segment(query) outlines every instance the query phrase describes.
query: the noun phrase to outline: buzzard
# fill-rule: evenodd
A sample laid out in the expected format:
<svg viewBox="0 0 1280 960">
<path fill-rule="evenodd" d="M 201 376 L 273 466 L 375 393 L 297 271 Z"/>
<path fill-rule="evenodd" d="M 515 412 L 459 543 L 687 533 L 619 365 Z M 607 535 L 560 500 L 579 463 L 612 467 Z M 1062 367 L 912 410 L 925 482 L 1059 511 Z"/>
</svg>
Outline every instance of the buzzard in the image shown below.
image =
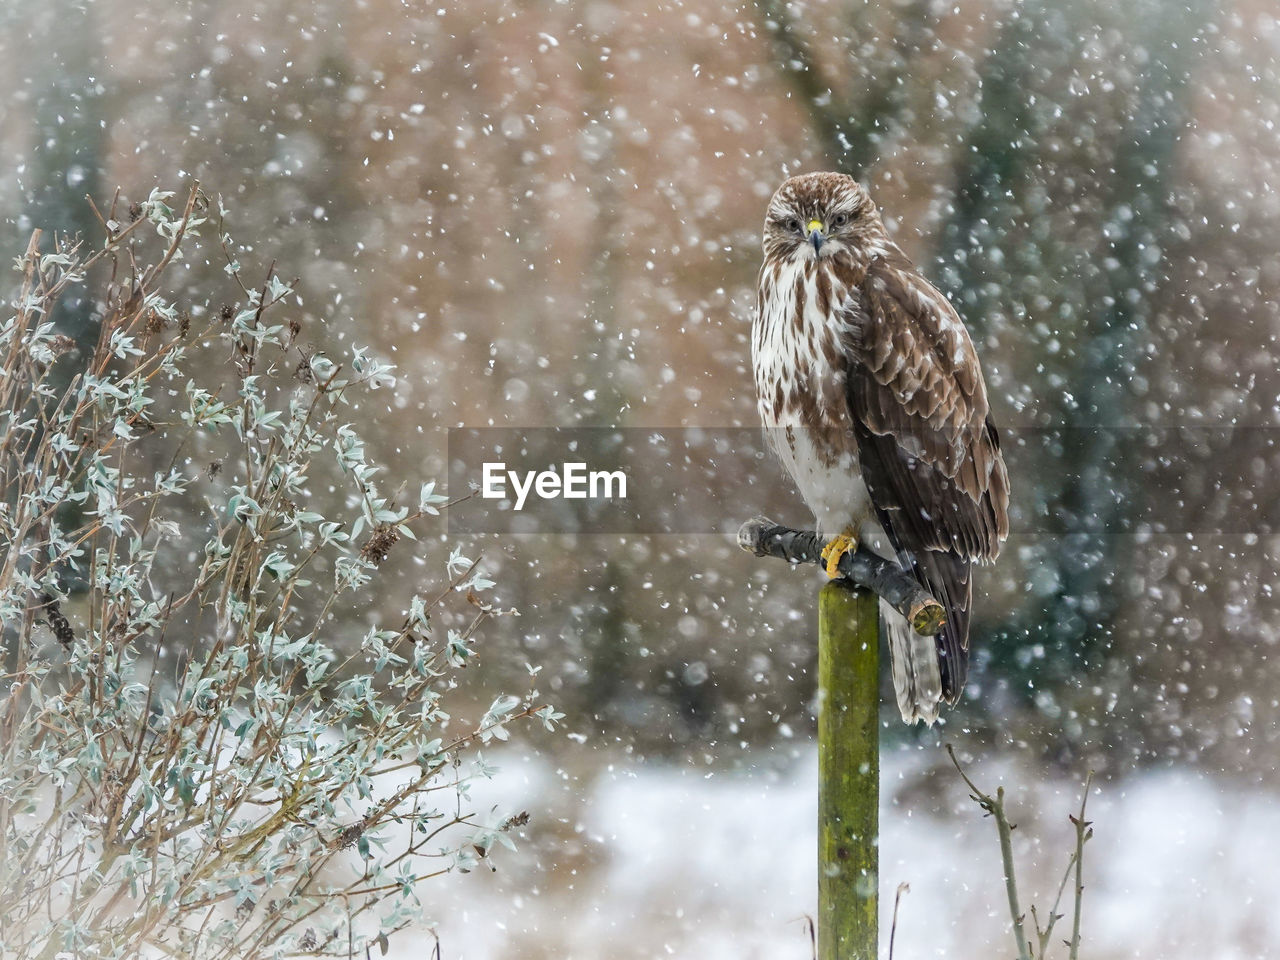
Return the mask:
<svg viewBox="0 0 1280 960">
<path fill-rule="evenodd" d="M 752 352 L 759 411 L 771 443 L 815 515 L 819 533 L 834 537 L 823 554 L 828 575 L 834 577 L 842 554 L 862 544 L 896 560 L 944 606 L 947 620 L 937 636 L 919 636 L 896 610 L 882 602 L 880 608 L 888 637 L 896 697 L 904 722 L 934 722 L 941 702 L 955 703 L 967 676 L 972 564 L 994 560 L 1008 531 L 1009 485 L 979 363 L 966 328 L 948 300 L 924 278 L 888 236 L 875 204 L 856 180 L 838 173 L 814 173 L 787 179 L 772 197 L 766 213 Z"/>
</svg>

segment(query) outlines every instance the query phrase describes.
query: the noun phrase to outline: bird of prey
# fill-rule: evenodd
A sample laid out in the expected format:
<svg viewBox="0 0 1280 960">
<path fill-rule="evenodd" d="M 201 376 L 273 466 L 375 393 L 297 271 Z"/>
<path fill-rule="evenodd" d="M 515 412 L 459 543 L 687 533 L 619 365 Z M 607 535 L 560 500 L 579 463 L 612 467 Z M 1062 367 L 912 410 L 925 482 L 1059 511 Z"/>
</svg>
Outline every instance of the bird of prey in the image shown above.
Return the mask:
<svg viewBox="0 0 1280 960">
<path fill-rule="evenodd" d="M 942 702 L 955 703 L 963 689 L 968 667 L 972 564 L 994 560 L 1008 531 L 1009 482 L 978 359 L 965 326 L 946 297 L 933 287 L 889 238 L 870 195 L 854 179 L 838 173 L 814 173 L 787 179 L 772 197 L 765 218 L 752 351 L 759 411 L 771 444 L 797 484 L 824 537 L 834 537 L 823 554 L 828 576 L 835 577 L 841 556 L 859 544 L 893 558 L 944 606 L 947 621 L 936 636 L 917 635 L 904 617 L 882 600 L 880 607 L 888 638 L 896 697 L 904 722 L 935 721 Z"/>
</svg>

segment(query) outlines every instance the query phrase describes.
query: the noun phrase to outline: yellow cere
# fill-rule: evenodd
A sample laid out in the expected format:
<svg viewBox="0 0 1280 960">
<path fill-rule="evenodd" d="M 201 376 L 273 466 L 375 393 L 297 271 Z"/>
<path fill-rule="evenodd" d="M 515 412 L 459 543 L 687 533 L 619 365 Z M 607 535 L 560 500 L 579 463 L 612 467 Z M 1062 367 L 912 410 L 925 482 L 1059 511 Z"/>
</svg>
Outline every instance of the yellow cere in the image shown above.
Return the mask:
<svg viewBox="0 0 1280 960">
<path fill-rule="evenodd" d="M 808 222 L 807 228 L 809 233 L 816 231 L 823 231 L 823 223 L 819 220 L 815 219 Z"/>
</svg>

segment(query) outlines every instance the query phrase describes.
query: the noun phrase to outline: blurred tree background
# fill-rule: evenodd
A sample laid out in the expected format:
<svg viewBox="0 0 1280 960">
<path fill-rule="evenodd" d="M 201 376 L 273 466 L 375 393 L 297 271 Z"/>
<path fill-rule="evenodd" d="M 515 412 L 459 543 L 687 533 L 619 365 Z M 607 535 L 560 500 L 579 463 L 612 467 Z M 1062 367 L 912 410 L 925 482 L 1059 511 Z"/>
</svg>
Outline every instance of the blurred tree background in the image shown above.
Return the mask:
<svg viewBox="0 0 1280 960">
<path fill-rule="evenodd" d="M 123 205 L 187 177 L 226 197 L 239 235 L 256 238 L 281 275 L 301 277 L 304 341 L 363 341 L 397 364 L 401 378 L 371 440 L 408 482 L 446 474 L 446 429 L 455 426 L 755 426 L 748 342 L 763 205 L 786 174 L 828 167 L 853 173 L 871 188 L 897 241 L 956 302 L 975 336 L 1008 444 L 1018 530 L 998 565 L 980 578 L 974 684 L 945 731 L 1108 773 L 1175 761 L 1268 778 L 1280 721 L 1276 571 L 1280 542 L 1269 532 L 1203 533 L 1198 509 L 1185 528 L 1139 529 L 1143 457 L 1183 457 L 1189 486 L 1216 451 L 1186 440 L 1171 451 L 1133 445 L 1111 427 L 1276 428 L 1280 374 L 1276 365 L 1280 144 L 1280 23 L 1267 0 L 1023 0 L 760 3 L 485 0 L 437 5 L 321 0 L 57 0 L 38 7 L 9 4 L 0 36 L 0 140 L 12 161 L 0 174 L 0 237 L 16 256 L 32 226 L 95 237 L 86 192 L 104 206 L 119 183 Z M 521 618 L 504 620 L 484 642 L 495 687 L 536 659 L 582 737 L 613 750 L 730 766 L 811 727 L 815 577 L 744 557 L 725 535 L 591 536 L 486 537 L 480 546 Z M 799 526 L 811 521 L 775 463 L 763 463 L 758 479 L 777 519 Z M 1242 464 L 1258 501 L 1274 502 L 1273 454 Z M 235 289 L 211 262 L 188 265 L 193 290 Z M 93 303 L 59 319 L 78 337 L 93 327 Z M 736 507 L 726 502 L 722 517 L 690 519 L 690 530 L 715 529 Z M 893 736 L 935 740 L 942 734 L 889 727 Z"/>
</svg>

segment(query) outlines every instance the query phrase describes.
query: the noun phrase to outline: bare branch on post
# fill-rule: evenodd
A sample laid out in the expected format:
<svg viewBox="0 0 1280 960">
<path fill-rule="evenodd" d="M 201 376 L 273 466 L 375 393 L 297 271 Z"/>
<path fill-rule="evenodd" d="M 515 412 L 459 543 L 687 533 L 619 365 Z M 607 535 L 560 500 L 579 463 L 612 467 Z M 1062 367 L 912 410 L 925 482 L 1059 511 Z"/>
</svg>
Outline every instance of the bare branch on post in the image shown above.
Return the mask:
<svg viewBox="0 0 1280 960">
<path fill-rule="evenodd" d="M 896 563 L 860 546 L 856 552 L 845 554 L 839 564 L 840 575 L 873 592 L 903 614 L 917 632 L 926 635 L 937 633 L 945 620 L 945 609 L 933 597 Z M 828 541 L 812 531 L 803 531 L 776 524 L 765 518 L 757 517 L 743 524 L 738 533 L 739 546 L 759 557 L 772 556 L 794 564 L 802 563 L 822 564 L 821 554 Z"/>
</svg>

